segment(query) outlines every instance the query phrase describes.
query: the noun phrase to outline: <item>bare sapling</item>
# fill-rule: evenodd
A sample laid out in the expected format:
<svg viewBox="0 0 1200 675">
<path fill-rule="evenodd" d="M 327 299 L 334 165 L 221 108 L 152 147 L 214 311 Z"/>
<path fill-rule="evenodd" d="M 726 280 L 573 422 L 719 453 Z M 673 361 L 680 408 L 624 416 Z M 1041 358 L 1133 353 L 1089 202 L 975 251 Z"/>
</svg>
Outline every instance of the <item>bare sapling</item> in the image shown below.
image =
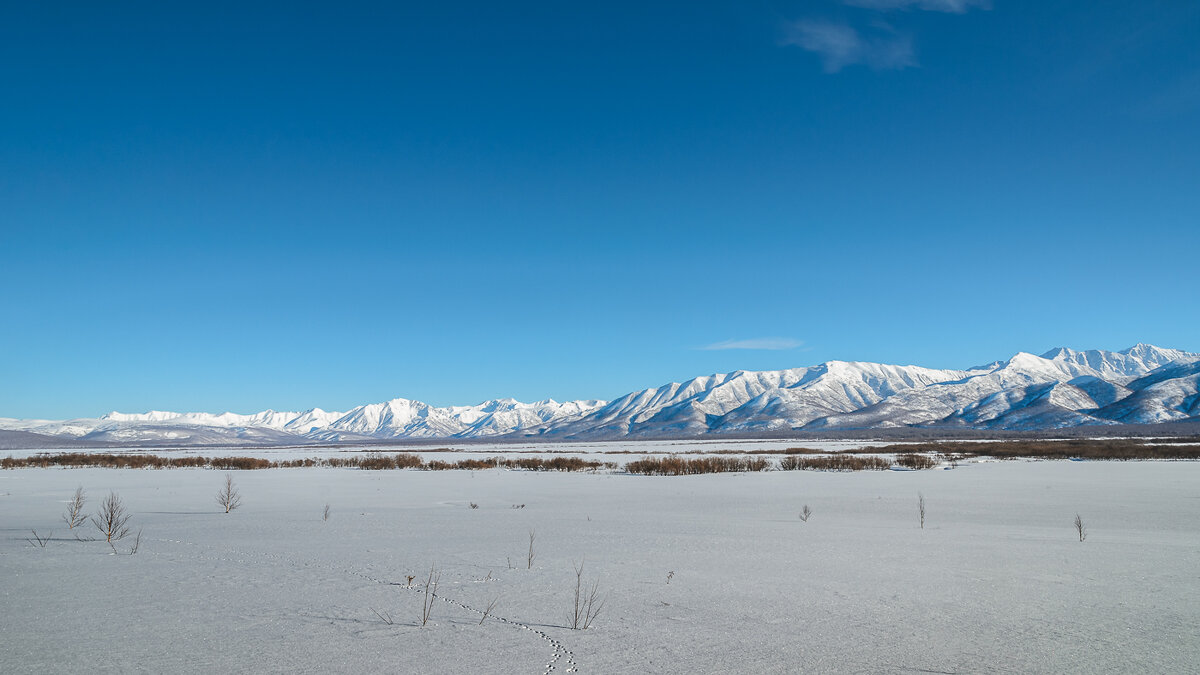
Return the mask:
<svg viewBox="0 0 1200 675">
<path fill-rule="evenodd" d="M 1084 523 L 1081 518 L 1081 516 L 1077 513 L 1074 520 L 1074 527 L 1081 543 L 1087 538 L 1087 530 Z"/>
<path fill-rule="evenodd" d="M 918 507 L 920 528 L 923 529 L 926 515 L 926 503 L 923 494 L 919 492 L 918 495 Z"/>
<path fill-rule="evenodd" d="M 87 517 L 84 512 L 84 508 L 86 503 L 86 494 L 82 486 L 78 486 L 70 502 L 68 502 L 67 509 L 63 516 L 63 520 L 68 525 L 69 531 L 87 522 Z"/>
<path fill-rule="evenodd" d="M 223 508 L 227 514 L 241 505 L 241 496 L 235 485 L 231 474 L 225 474 L 225 482 L 223 488 L 217 493 L 216 498 L 217 503 Z"/>
<path fill-rule="evenodd" d="M 431 616 L 433 603 L 435 599 L 438 586 L 440 579 L 440 572 L 437 572 L 435 566 L 432 566 L 424 586 L 423 607 L 421 617 L 421 626 L 424 627 L 428 622 Z"/>
<path fill-rule="evenodd" d="M 482 625 L 486 619 L 490 616 L 498 603 L 500 597 L 498 596 L 490 601 L 483 613 L 480 621 L 478 625 Z"/>
<path fill-rule="evenodd" d="M 593 583 L 589 589 L 584 586 L 583 579 L 584 562 L 582 561 L 575 567 L 576 575 L 576 583 L 574 591 L 574 599 L 573 608 L 568 615 L 567 620 L 573 630 L 587 630 L 603 608 L 605 601 L 598 593 L 598 577 Z"/>
<path fill-rule="evenodd" d="M 529 532 L 529 542 L 527 558 L 527 569 L 531 569 L 535 558 L 534 546 L 536 535 L 535 531 L 531 529 Z"/>
<path fill-rule="evenodd" d="M 53 533 L 52 531 L 41 537 L 36 531 L 31 529 L 33 539 L 26 539 L 27 542 L 36 547 L 45 548 Z"/>
<path fill-rule="evenodd" d="M 105 540 L 110 543 L 122 539 L 130 533 L 130 528 L 128 524 L 132 514 L 128 512 L 119 496 L 116 492 L 112 492 L 101 502 L 100 509 L 96 515 L 91 518 L 92 524 L 105 536 Z"/>
<path fill-rule="evenodd" d="M 330 504 L 326 503 L 323 510 L 323 521 L 327 522 L 330 516 L 331 508 Z"/>
<path fill-rule="evenodd" d="M 812 513 L 810 508 L 806 503 L 801 510 L 799 515 L 800 521 L 807 522 Z"/>
</svg>

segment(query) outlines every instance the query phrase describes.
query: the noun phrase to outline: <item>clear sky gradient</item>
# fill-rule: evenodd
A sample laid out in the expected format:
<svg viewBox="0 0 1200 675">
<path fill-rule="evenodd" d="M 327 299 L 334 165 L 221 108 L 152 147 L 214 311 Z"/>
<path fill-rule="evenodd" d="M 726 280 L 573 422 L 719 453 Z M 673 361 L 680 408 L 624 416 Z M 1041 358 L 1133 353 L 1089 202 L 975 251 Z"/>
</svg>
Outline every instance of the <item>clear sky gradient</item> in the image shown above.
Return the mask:
<svg viewBox="0 0 1200 675">
<path fill-rule="evenodd" d="M 717 371 L 795 367 L 837 358 L 960 368 L 1054 346 L 1119 349 L 1141 341 L 1200 352 L 1200 3 L 1165 1 L 868 0 L 755 2 L 124 3 L 5 3 L 0 9 L 0 416 L 57 418 L 149 409 L 236 411 L 345 408 L 401 396 L 443 405 L 510 396 L 523 400 L 601 398 Z"/>
</svg>

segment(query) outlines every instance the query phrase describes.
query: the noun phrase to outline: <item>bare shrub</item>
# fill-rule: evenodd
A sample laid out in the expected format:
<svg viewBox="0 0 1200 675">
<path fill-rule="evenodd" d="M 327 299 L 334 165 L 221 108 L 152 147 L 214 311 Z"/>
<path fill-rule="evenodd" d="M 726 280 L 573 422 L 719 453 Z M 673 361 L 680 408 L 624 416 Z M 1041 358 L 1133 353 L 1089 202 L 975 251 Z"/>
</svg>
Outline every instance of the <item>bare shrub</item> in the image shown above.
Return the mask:
<svg viewBox="0 0 1200 675">
<path fill-rule="evenodd" d="M 531 569 L 535 558 L 534 546 L 536 535 L 535 531 L 532 528 L 529 532 L 529 541 L 527 557 L 527 569 Z"/>
<path fill-rule="evenodd" d="M 537 457 L 523 457 L 519 458 L 496 458 L 496 465 L 508 468 L 517 468 L 535 471 L 578 471 L 593 470 L 603 467 L 604 463 L 593 460 L 587 460 L 577 457 L 555 457 L 548 459 Z"/>
<path fill-rule="evenodd" d="M 585 630 L 589 628 L 604 606 L 605 600 L 598 594 L 598 579 L 594 580 L 590 588 L 586 588 L 583 582 L 584 561 L 575 566 L 576 576 L 573 609 L 568 613 L 567 620 L 573 630 Z"/>
<path fill-rule="evenodd" d="M 422 462 L 421 458 L 417 455 L 410 453 L 396 453 L 393 458 L 393 462 L 397 469 L 413 468 L 417 468 L 421 466 Z"/>
<path fill-rule="evenodd" d="M 217 503 L 224 508 L 226 514 L 241 506 L 241 496 L 233 481 L 232 474 L 226 474 L 223 488 L 217 493 L 216 498 Z"/>
<path fill-rule="evenodd" d="M 391 614 L 385 611 L 383 612 L 378 611 L 371 607 L 371 611 L 375 613 L 385 624 L 390 626 L 394 624 Z"/>
<path fill-rule="evenodd" d="M 86 494 L 82 486 L 78 486 L 67 506 L 67 510 L 63 517 L 64 522 L 67 524 L 69 529 L 72 530 L 76 527 L 87 522 L 87 517 L 84 513 L 84 509 L 86 502 Z"/>
<path fill-rule="evenodd" d="M 273 464 L 271 461 L 263 458 L 243 457 L 224 457 L 211 459 L 211 465 L 213 469 L 228 470 L 254 470 L 272 468 Z"/>
<path fill-rule="evenodd" d="M 633 474 L 671 476 L 731 472 L 754 472 L 768 470 L 772 465 L 772 461 L 764 457 L 709 456 L 687 458 L 676 455 L 670 455 L 665 457 L 637 460 L 626 465 L 626 471 Z"/>
<path fill-rule="evenodd" d="M 421 626 L 424 627 L 428 622 L 431 616 L 433 603 L 435 598 L 441 574 L 437 572 L 435 566 L 432 566 L 424 586 L 423 605 L 421 617 Z"/>
<path fill-rule="evenodd" d="M 496 464 L 494 459 L 465 459 L 457 461 L 453 466 L 458 469 L 475 470 L 483 470 L 495 468 Z"/>
<path fill-rule="evenodd" d="M 895 464 L 906 468 L 918 470 L 931 469 L 937 466 L 937 461 L 928 455 L 913 453 L 906 453 L 898 455 L 895 459 Z"/>
<path fill-rule="evenodd" d="M 675 575 L 675 573 L 672 569 L 668 574 L 666 578 L 666 583 L 669 585 L 671 581 Z"/>
<path fill-rule="evenodd" d="M 31 529 L 33 539 L 26 539 L 31 545 L 36 547 L 45 548 L 53 533 L 51 530 L 47 535 L 41 536 L 35 530 Z"/>
<path fill-rule="evenodd" d="M 790 456 L 780 459 L 780 468 L 786 470 L 847 471 L 876 470 L 887 470 L 893 465 L 889 460 L 876 456 L 863 456 L 848 454 L 837 454 L 820 456 Z"/>
<path fill-rule="evenodd" d="M 470 502 L 469 505 L 470 509 L 474 510 L 479 508 L 478 504 L 474 502 Z"/>
<path fill-rule="evenodd" d="M 806 503 L 800 511 L 799 517 L 803 522 L 807 522 L 812 513 L 810 508 Z"/>
<path fill-rule="evenodd" d="M 919 492 L 918 495 L 918 507 L 920 527 L 923 530 L 926 514 L 926 503 L 923 494 Z"/>
<path fill-rule="evenodd" d="M 116 492 L 112 492 L 101 502 L 100 509 L 96 515 L 91 518 L 92 522 L 105 537 L 106 542 L 119 541 L 129 534 L 130 530 L 128 523 L 131 517 L 119 496 Z"/>
<path fill-rule="evenodd" d="M 1079 514 L 1077 513 L 1074 520 L 1074 527 L 1081 543 L 1087 538 L 1087 530 Z"/>
<path fill-rule="evenodd" d="M 323 510 L 323 521 L 328 521 L 330 516 L 331 509 L 330 504 L 326 503 Z"/>
</svg>

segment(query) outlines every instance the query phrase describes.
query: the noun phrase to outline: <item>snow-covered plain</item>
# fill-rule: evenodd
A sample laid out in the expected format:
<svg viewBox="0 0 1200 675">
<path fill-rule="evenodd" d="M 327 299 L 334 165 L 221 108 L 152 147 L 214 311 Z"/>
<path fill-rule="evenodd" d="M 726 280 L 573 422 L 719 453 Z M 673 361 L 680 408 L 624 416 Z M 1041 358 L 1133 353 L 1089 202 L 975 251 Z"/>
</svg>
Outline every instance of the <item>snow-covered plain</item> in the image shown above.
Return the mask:
<svg viewBox="0 0 1200 675">
<path fill-rule="evenodd" d="M 233 472 L 244 506 L 227 515 L 214 502 L 224 474 L 208 470 L 24 469 L 0 472 L 0 567 L 3 571 L 0 672 L 409 672 L 413 673 L 680 672 L 1188 672 L 1200 665 L 1200 462 L 968 462 L 952 470 L 841 473 L 779 472 L 672 477 L 508 471 L 368 471 L 320 468 Z M 144 534 L 137 555 L 115 555 L 104 541 L 76 542 L 59 518 L 77 485 L 88 490 L 90 512 L 109 490 L 117 490 Z M 576 577 L 572 565 L 584 560 L 584 581 L 597 580 L 606 604 L 591 630 L 565 628 Z M 410 574 L 418 587 L 433 564 L 442 574 L 431 622 L 420 628 L 422 593 L 406 586 Z M 55 532 L 45 549 L 28 543 L 29 529 Z M 918 527 L 917 493 L 928 502 L 925 528 Z M 536 531 L 533 569 L 526 566 L 529 530 Z M 497 596 L 496 616 L 479 625 L 481 611 Z M 1088 530 L 1081 543 L 1071 523 L 1079 512 Z M 806 523 L 797 516 L 806 503 L 814 513 Z"/>
</svg>

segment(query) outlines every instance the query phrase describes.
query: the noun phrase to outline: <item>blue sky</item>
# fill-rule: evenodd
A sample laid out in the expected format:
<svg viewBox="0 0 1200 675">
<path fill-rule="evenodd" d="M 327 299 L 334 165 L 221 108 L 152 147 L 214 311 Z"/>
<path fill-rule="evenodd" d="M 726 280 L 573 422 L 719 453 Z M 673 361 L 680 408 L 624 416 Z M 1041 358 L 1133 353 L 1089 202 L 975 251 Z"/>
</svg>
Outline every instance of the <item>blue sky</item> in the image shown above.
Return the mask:
<svg viewBox="0 0 1200 675">
<path fill-rule="evenodd" d="M 52 418 L 147 410 L 339 409 L 400 396 L 441 404 L 469 404 L 489 398 L 610 398 L 631 390 L 718 371 L 795 367 L 837 358 L 960 368 L 1054 346 L 1119 349 L 1142 341 L 1200 352 L 1196 253 L 1200 248 L 1200 6 L 1195 3 L 930 0 L 832 0 L 828 2 L 628 3 L 243 3 L 5 3 L 0 15 L 0 416 Z"/>
</svg>

